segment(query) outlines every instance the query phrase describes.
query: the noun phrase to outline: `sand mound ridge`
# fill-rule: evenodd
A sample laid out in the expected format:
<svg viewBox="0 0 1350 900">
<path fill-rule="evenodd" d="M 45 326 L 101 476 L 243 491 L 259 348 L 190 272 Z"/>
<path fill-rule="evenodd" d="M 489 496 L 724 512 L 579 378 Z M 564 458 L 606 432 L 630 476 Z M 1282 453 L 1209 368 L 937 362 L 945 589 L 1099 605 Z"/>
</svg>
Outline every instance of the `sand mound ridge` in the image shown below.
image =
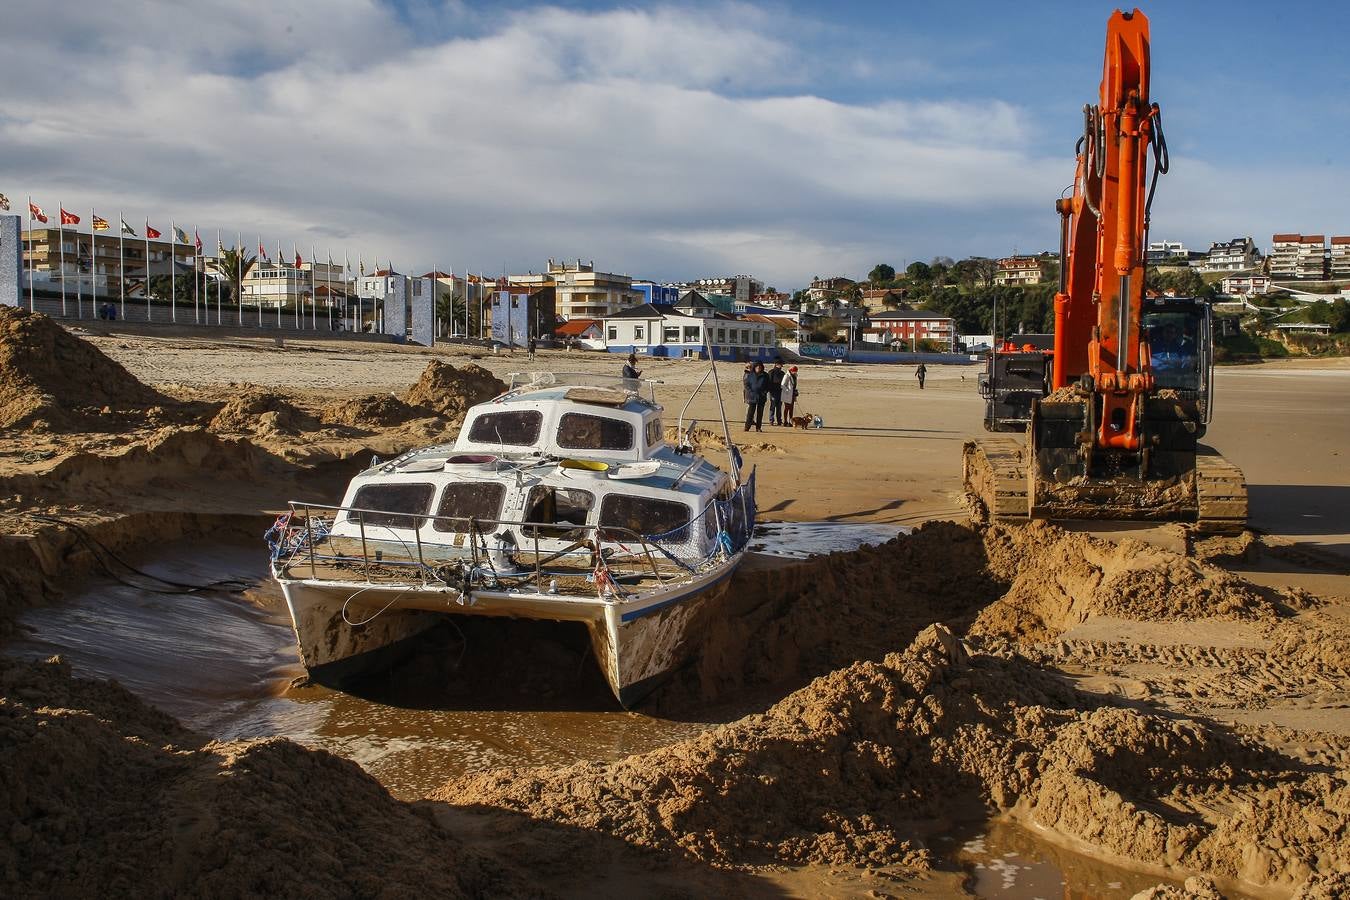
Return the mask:
<svg viewBox="0 0 1350 900">
<path fill-rule="evenodd" d="M 208 426 L 211 431 L 236 434 L 293 434 L 312 428 L 317 424 L 313 418 L 280 395 L 271 392 L 242 385 L 231 385 L 240 392 L 225 402 L 211 420 Z"/>
<path fill-rule="evenodd" d="M 1105 615 L 1149 622 L 1212 617 L 1269 621 L 1279 616 L 1279 606 L 1265 591 L 1239 577 L 1178 554 L 1130 540 L 1115 543 L 1067 531 L 1040 521 L 1019 527 L 993 526 L 987 530 L 985 540 L 992 574 L 1011 585 L 1003 597 L 983 610 L 971 630 L 971 634 L 1009 636 L 1029 642 L 1049 640 L 1093 615 Z"/>
<path fill-rule="evenodd" d="M 324 406 L 320 412 L 320 419 L 324 424 L 363 428 L 379 428 L 397 426 L 426 415 L 425 411 L 419 409 L 390 394 L 374 394 L 335 401 Z"/>
<path fill-rule="evenodd" d="M 418 380 L 403 397 L 404 401 L 411 406 L 424 407 L 454 422 L 461 421 L 470 407 L 498 396 L 507 389 L 507 385 L 486 369 L 473 363 L 456 367 L 433 359 L 427 366 Z"/>
<path fill-rule="evenodd" d="M 577 764 L 562 770 L 508 768 L 450 781 L 431 796 L 451 803 L 495 806 L 619 836 L 633 844 L 663 848 L 720 866 L 819 863 L 923 870 L 933 863 L 928 841 L 950 830 L 962 807 L 1003 812 L 1120 857 L 1287 890 L 1316 875 L 1350 870 L 1350 847 L 1328 838 L 1350 829 L 1350 784 L 1345 773 L 1306 768 L 1243 735 L 1208 725 L 1119 707 L 1074 690 L 1066 680 L 1013 656 L 972 653 L 943 626 L 933 625 L 904 650 L 877 662 L 861 662 L 821 677 L 769 709 L 677 745 L 607 765 Z"/>
<path fill-rule="evenodd" d="M 7 896 L 492 896 L 538 894 L 473 853 L 419 810 L 398 802 L 353 763 L 279 739 L 210 744 L 144 704 L 117 685 L 75 679 L 58 659 L 44 664 L 0 660 L 0 836 L 0 884 Z"/>
<path fill-rule="evenodd" d="M 55 430 L 83 429 L 105 408 L 114 413 L 174 405 L 173 401 L 143 384 L 119 364 L 88 343 L 68 332 L 49 317 L 15 308 L 0 306 L 0 428 L 29 427 L 42 423 Z"/>
</svg>

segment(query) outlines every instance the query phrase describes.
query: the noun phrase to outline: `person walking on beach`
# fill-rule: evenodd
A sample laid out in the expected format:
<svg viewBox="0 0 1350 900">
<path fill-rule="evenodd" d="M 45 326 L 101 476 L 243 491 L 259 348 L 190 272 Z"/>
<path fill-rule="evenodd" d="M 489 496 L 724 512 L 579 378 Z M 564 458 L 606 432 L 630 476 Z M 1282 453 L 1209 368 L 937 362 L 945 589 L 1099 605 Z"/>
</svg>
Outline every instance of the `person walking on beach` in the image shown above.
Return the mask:
<svg viewBox="0 0 1350 900">
<path fill-rule="evenodd" d="M 743 381 L 744 385 L 743 398 L 747 406 L 745 428 L 747 432 L 753 427 L 758 432 L 762 432 L 762 426 L 764 407 L 768 397 L 769 379 L 762 362 L 757 361 L 747 367 Z"/>
<path fill-rule="evenodd" d="M 924 389 L 924 385 L 926 377 L 926 365 L 921 362 L 917 367 L 915 373 L 920 389 Z"/>
<path fill-rule="evenodd" d="M 537 347 L 537 342 L 535 337 L 531 336 L 528 341 L 527 346 L 528 354 L 528 358 L 530 361 L 534 361 Z"/>
<path fill-rule="evenodd" d="M 799 394 L 798 387 L 798 367 L 792 366 L 784 376 L 781 385 L 781 396 L 782 408 L 781 421 L 782 425 L 791 427 L 796 400 Z"/>
<path fill-rule="evenodd" d="M 781 391 L 783 379 L 786 374 L 783 369 L 783 362 L 780 356 L 774 359 L 773 368 L 767 373 L 768 381 L 768 404 L 770 425 L 782 425 L 782 404 Z"/>
</svg>

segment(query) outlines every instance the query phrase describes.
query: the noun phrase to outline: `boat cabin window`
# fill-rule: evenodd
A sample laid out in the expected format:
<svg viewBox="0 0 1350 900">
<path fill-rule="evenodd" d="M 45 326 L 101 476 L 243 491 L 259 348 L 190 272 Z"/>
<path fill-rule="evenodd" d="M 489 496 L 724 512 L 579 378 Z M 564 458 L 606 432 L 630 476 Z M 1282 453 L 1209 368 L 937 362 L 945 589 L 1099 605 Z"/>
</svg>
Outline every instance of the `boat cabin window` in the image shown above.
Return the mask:
<svg viewBox="0 0 1350 900">
<path fill-rule="evenodd" d="M 468 530 L 468 522 L 470 518 L 481 520 L 494 520 L 500 518 L 502 503 L 506 489 L 504 484 L 489 482 L 466 482 L 446 485 L 433 524 L 433 530 L 441 532 L 464 532 Z M 495 527 L 488 523 L 484 528 L 491 529 Z"/>
<path fill-rule="evenodd" d="M 656 498 L 617 494 L 609 494 L 603 499 L 599 522 L 600 526 L 627 530 L 639 535 L 662 535 L 665 541 L 681 541 L 687 538 L 687 526 L 691 518 L 689 506 L 684 503 Z M 632 536 L 626 534 L 614 535 L 619 539 Z"/>
<path fill-rule="evenodd" d="M 646 434 L 646 442 L 649 447 L 659 444 L 664 438 L 663 424 L 661 418 L 652 418 L 647 421 L 645 426 Z"/>
<path fill-rule="evenodd" d="M 618 419 L 581 413 L 566 413 L 561 417 L 557 434 L 557 443 L 561 448 L 583 450 L 628 450 L 634 447 L 634 431 L 631 423 Z"/>
<path fill-rule="evenodd" d="M 370 510 L 366 512 L 351 511 L 347 512 L 347 521 L 354 523 L 364 522 L 365 526 L 380 526 L 411 529 L 419 528 L 422 522 L 414 517 L 427 513 L 436 487 L 429 483 L 384 483 L 364 485 L 358 489 L 350 505 L 358 510 Z"/>
<path fill-rule="evenodd" d="M 585 526 L 590 511 L 594 504 L 594 496 L 590 492 L 578 489 L 549 487 L 540 485 L 531 488 L 527 498 L 525 521 L 539 523 L 539 527 L 527 526 L 522 530 L 529 536 L 566 538 L 576 535 L 576 526 Z"/>
<path fill-rule="evenodd" d="M 520 446 L 534 445 L 538 440 L 543 417 L 541 411 L 526 409 L 487 413 L 476 416 L 470 431 L 469 440 L 478 443 L 498 444 Z"/>
</svg>

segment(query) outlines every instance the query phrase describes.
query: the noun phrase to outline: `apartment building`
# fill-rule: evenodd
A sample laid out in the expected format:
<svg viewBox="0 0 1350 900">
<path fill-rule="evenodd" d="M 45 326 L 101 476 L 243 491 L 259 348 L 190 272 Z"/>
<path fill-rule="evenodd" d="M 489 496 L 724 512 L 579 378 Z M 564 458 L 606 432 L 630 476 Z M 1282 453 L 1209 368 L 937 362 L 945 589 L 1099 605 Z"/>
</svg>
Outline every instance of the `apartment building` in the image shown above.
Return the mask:
<svg viewBox="0 0 1350 900">
<path fill-rule="evenodd" d="M 904 310 L 881 313 L 871 316 L 871 325 L 865 332 L 871 339 L 886 343 L 916 343 L 921 340 L 932 340 L 947 346 L 954 346 L 955 332 L 953 319 L 927 310 Z"/>
<path fill-rule="evenodd" d="M 807 293 L 808 300 L 814 303 L 819 303 L 837 299 L 847 290 L 856 283 L 852 280 L 842 276 L 831 276 L 824 278 L 814 278 L 810 284 Z"/>
<path fill-rule="evenodd" d="M 1269 256 L 1269 274 L 1273 280 L 1325 280 L 1327 264 L 1325 239 L 1324 235 L 1305 235 L 1298 233 L 1282 233 L 1273 235 L 1271 252 Z"/>
<path fill-rule="evenodd" d="M 1271 288 L 1271 280 L 1269 276 L 1253 274 L 1243 274 L 1226 276 L 1220 283 L 1220 288 L 1223 294 L 1231 296 L 1243 296 L 1263 294 L 1268 293 Z"/>
<path fill-rule="evenodd" d="M 1206 271 L 1216 272 L 1231 271 L 1241 271 L 1255 268 L 1261 264 L 1261 255 L 1251 237 L 1234 238 L 1229 241 L 1212 243 L 1202 267 Z"/>
<path fill-rule="evenodd" d="M 30 272 L 38 290 L 60 290 L 63 280 L 67 291 L 91 292 L 109 296 L 121 293 L 124 278 L 127 296 L 143 296 L 147 272 L 152 277 L 170 274 L 171 268 L 181 277 L 191 278 L 195 249 L 191 244 L 160 239 L 148 240 L 139 236 L 125 236 L 120 243 L 115 233 L 82 233 L 72 228 L 36 228 L 21 231 L 25 286 Z M 177 262 L 176 268 L 170 265 L 171 256 Z"/>
<path fill-rule="evenodd" d="M 1329 276 L 1333 279 L 1343 279 L 1350 278 L 1350 236 L 1331 236 L 1330 241 L 1328 259 Z"/>
<path fill-rule="evenodd" d="M 1145 260 L 1147 265 L 1154 266 L 1188 266 L 1193 259 L 1207 256 L 1190 250 L 1181 242 L 1164 240 L 1151 242 L 1147 246 L 1145 252 Z"/>
<path fill-rule="evenodd" d="M 681 295 L 691 289 L 705 295 L 713 294 L 731 296 L 736 303 L 750 303 L 755 295 L 762 293 L 765 287 L 763 282 L 748 275 L 733 275 L 698 279 L 679 285 Z"/>
<path fill-rule="evenodd" d="M 994 285 L 1023 285 L 1039 283 L 1043 278 L 1043 272 L 1041 258 L 1034 256 L 1014 256 L 997 260 L 997 269 L 994 279 Z"/>
<path fill-rule="evenodd" d="M 511 284 L 532 289 L 555 286 L 556 312 L 567 320 L 579 318 L 603 318 L 646 301 L 642 293 L 634 289 L 631 276 L 597 271 L 593 261 L 584 264 L 579 258 L 576 262 L 548 259 L 545 272 L 509 276 Z"/>
</svg>

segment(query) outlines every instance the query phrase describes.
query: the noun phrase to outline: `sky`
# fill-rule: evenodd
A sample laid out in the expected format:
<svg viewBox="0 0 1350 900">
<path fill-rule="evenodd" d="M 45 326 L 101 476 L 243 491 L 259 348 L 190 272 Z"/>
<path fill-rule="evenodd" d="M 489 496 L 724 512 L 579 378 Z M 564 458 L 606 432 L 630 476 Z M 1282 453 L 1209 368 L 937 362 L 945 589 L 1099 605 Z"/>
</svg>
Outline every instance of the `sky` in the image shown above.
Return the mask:
<svg viewBox="0 0 1350 900">
<path fill-rule="evenodd" d="M 476 3 L 453 0 L 109 0 L 95 4 L 22 4 L 0 1 L 0 189 L 19 211 L 29 194 L 39 206 L 166 228 L 170 220 L 204 237 L 299 252 L 420 272 L 434 267 L 496 274 L 541 271 L 549 258 L 594 261 L 596 269 L 663 281 L 745 273 L 790 292 L 819 274 L 861 278 L 876 264 L 1056 249 L 1059 228 L 1052 203 L 1071 184 L 1082 105 L 1097 97 L 1109 3 L 895 2 Z M 1164 3 L 1151 7 L 1154 100 L 1161 104 L 1172 164 L 1154 203 L 1152 236 L 1206 250 L 1210 242 L 1250 235 L 1264 248 L 1274 232 L 1350 234 L 1350 4 Z"/>
</svg>

